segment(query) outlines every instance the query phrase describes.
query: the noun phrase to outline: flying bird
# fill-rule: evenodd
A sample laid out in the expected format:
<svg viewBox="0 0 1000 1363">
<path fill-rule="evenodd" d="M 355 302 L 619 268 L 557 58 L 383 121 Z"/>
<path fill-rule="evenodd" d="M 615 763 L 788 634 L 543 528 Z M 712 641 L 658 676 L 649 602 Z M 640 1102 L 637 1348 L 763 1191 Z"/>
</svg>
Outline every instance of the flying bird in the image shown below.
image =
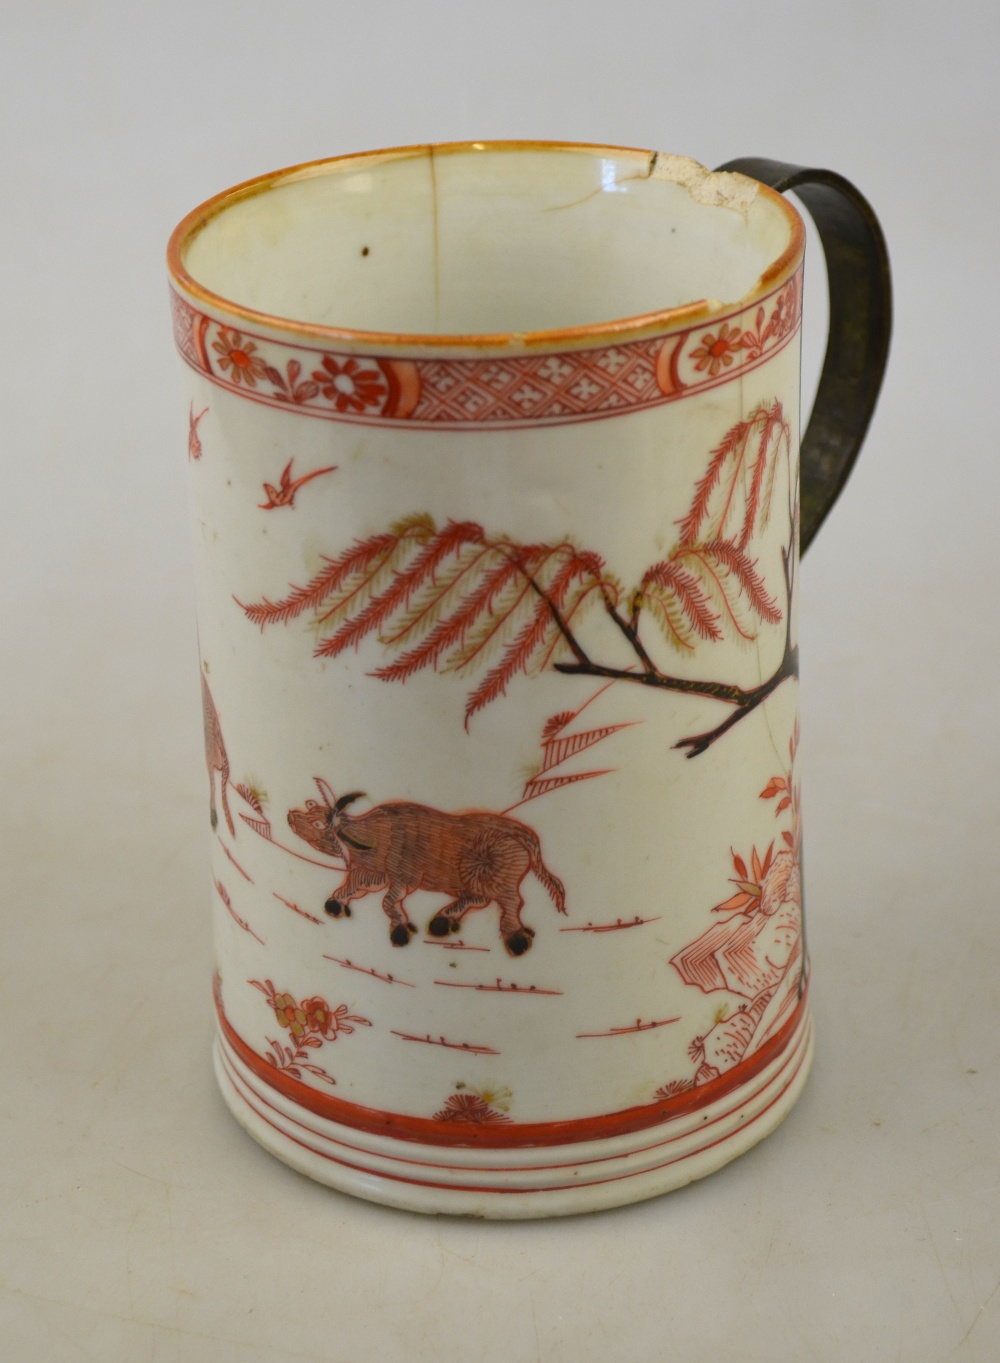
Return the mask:
<svg viewBox="0 0 1000 1363">
<path fill-rule="evenodd" d="M 263 487 L 268 500 L 264 503 L 258 504 L 261 509 L 273 509 L 284 506 L 293 506 L 295 496 L 299 488 L 311 480 L 321 475 L 335 471 L 340 466 L 332 466 L 314 470 L 299 478 L 292 480 L 292 467 L 295 460 L 291 459 L 283 470 L 278 487 L 264 482 Z"/>
<path fill-rule="evenodd" d="M 197 427 L 209 410 L 207 407 L 195 416 L 192 400 L 189 409 L 189 424 L 188 447 L 189 457 L 195 460 L 201 459 L 203 450 Z"/>
</svg>

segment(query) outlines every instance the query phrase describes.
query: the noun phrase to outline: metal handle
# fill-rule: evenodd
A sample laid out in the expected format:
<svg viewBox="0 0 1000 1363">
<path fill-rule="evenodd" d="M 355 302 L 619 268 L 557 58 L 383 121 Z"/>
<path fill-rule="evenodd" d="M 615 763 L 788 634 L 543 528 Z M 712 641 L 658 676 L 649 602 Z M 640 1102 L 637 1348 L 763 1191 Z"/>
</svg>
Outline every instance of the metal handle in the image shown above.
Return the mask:
<svg viewBox="0 0 1000 1363">
<path fill-rule="evenodd" d="M 882 229 L 869 203 L 849 181 L 832 171 L 807 168 L 763 158 L 748 157 L 731 160 L 717 169 L 742 173 L 782 192 L 794 189 L 816 223 L 826 259 L 830 300 L 829 337 L 816 399 L 801 445 L 801 552 L 809 546 L 845 484 L 859 452 L 879 395 L 888 357 L 892 320 L 892 288 L 888 253 Z"/>
</svg>

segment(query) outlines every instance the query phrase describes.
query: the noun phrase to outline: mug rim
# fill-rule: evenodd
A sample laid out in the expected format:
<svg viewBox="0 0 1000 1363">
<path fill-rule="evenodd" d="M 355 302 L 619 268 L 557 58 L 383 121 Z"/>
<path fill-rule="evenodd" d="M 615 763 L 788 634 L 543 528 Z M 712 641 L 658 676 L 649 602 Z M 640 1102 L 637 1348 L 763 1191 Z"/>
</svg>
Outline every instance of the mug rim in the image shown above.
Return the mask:
<svg viewBox="0 0 1000 1363">
<path fill-rule="evenodd" d="M 289 335 L 343 345 L 376 345 L 384 348 L 481 349 L 533 349 L 594 344 L 661 333 L 703 322 L 723 311 L 746 310 L 794 274 L 804 253 L 805 229 L 801 216 L 785 197 L 756 179 L 757 190 L 781 209 L 789 227 L 789 242 L 742 298 L 730 300 L 701 299 L 665 309 L 579 325 L 536 330 L 489 333 L 421 333 L 350 328 L 310 322 L 249 307 L 208 288 L 190 274 L 183 263 L 184 252 L 201 230 L 230 207 L 284 184 L 313 178 L 365 163 L 377 163 L 429 155 L 523 151 L 604 154 L 639 160 L 648 167 L 661 152 L 612 144 L 530 139 L 504 139 L 421 143 L 357 152 L 303 162 L 248 179 L 211 196 L 185 215 L 172 232 L 167 245 L 167 268 L 172 283 L 193 299 L 249 324 Z"/>
</svg>

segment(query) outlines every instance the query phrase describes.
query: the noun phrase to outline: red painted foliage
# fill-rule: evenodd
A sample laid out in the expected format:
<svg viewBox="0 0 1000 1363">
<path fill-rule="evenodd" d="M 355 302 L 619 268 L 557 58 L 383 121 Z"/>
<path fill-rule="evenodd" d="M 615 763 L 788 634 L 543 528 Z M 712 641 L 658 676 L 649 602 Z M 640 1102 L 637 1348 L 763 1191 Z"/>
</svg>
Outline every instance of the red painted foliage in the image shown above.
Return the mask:
<svg viewBox="0 0 1000 1363">
<path fill-rule="evenodd" d="M 242 606 L 248 618 L 263 629 L 310 613 L 317 636 L 315 656 L 333 658 L 375 636 L 390 658 L 372 673 L 384 681 L 404 682 L 423 669 L 480 677 L 466 699 L 466 724 L 483 707 L 502 697 L 516 676 L 552 668 L 638 681 L 639 665 L 623 669 L 594 663 L 581 632 L 588 610 L 600 606 L 628 641 L 643 671 L 668 687 L 672 681 L 655 664 L 641 630 L 647 620 L 665 644 L 684 653 L 718 641 L 753 642 L 761 626 L 781 623 L 785 613 L 751 553 L 751 545 L 770 520 L 782 453 L 791 472 L 791 434 L 777 399 L 732 427 L 712 452 L 670 555 L 649 567 L 635 588 L 627 592 L 600 556 L 567 538 L 553 543 L 528 543 L 488 532 L 478 522 L 449 520 L 440 528 L 427 514 L 416 515 L 354 543 L 336 557 L 326 558 L 310 580 L 275 601 L 268 598 Z"/>
</svg>

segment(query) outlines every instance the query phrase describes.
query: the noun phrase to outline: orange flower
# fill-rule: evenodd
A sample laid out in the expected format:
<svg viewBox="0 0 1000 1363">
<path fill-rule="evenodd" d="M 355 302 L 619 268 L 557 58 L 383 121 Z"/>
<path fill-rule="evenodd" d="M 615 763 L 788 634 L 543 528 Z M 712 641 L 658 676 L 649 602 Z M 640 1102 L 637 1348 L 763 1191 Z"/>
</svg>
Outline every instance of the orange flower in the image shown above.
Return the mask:
<svg viewBox="0 0 1000 1363">
<path fill-rule="evenodd" d="M 305 1017 L 307 1029 L 327 1039 L 331 1039 L 336 1035 L 338 1024 L 336 1016 L 328 1003 L 321 997 L 315 996 L 302 1001 L 301 1010 Z"/>
<path fill-rule="evenodd" d="M 373 368 L 365 368 L 355 358 L 349 358 L 341 364 L 331 356 L 325 356 L 322 361 L 322 368 L 313 372 L 312 378 L 319 383 L 323 396 L 333 403 L 338 411 L 362 412 L 367 409 L 380 407 L 387 393 L 387 386 L 381 371 Z"/>
<path fill-rule="evenodd" d="M 255 353 L 257 348 L 253 342 L 244 340 L 240 332 L 233 329 L 222 327 L 219 332 L 219 339 L 213 342 L 213 348 L 222 358 L 217 362 L 222 372 L 231 371 L 230 378 L 237 385 L 244 384 L 249 387 L 254 388 L 258 379 L 266 376 L 266 366 L 264 360 Z"/>
<path fill-rule="evenodd" d="M 701 338 L 702 344 L 690 354 L 696 360 L 695 369 L 699 371 L 708 370 L 711 377 L 716 376 L 722 368 L 730 366 L 733 362 L 733 355 L 741 349 L 743 344 L 740 330 L 723 322 L 717 335 L 707 331 Z"/>
</svg>

